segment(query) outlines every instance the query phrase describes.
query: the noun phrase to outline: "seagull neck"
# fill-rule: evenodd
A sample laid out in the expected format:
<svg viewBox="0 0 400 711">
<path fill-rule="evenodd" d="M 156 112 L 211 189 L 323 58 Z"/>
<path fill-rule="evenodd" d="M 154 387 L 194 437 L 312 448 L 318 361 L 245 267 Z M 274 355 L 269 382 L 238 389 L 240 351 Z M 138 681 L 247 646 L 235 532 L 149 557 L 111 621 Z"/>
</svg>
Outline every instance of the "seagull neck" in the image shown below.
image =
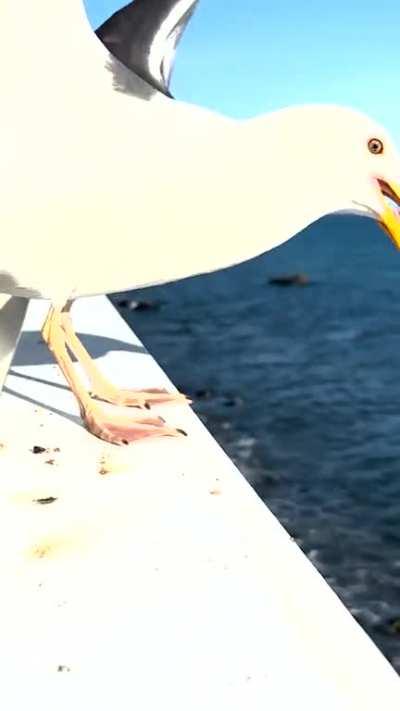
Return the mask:
<svg viewBox="0 0 400 711">
<path fill-rule="evenodd" d="M 342 191 L 338 190 L 337 181 L 325 170 L 321 157 L 310 154 L 304 150 L 290 126 L 281 125 L 282 114 L 276 113 L 251 119 L 242 123 L 243 140 L 236 140 L 235 150 L 238 161 L 237 175 L 241 186 L 241 200 L 248 227 L 246 244 L 248 251 L 255 255 L 278 246 L 324 216 L 339 211 L 344 205 Z M 260 225 L 264 225 L 264 231 L 260 230 Z"/>
</svg>

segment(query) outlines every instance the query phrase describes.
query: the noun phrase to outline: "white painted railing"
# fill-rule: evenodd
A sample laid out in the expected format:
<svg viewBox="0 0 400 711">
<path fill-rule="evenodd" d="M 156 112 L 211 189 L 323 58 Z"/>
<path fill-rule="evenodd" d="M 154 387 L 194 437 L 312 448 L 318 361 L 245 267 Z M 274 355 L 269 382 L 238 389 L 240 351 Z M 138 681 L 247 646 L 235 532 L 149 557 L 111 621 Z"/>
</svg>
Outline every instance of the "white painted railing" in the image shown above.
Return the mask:
<svg viewBox="0 0 400 711">
<path fill-rule="evenodd" d="M 40 679 L 65 673 L 75 689 L 74 709 L 108 709 L 241 710 L 390 711 L 400 709 L 400 682 L 397 675 L 188 407 L 160 408 L 169 423 L 184 428 L 190 436 L 178 440 L 164 439 L 121 448 L 106 444 L 88 434 L 79 423 L 77 406 L 38 334 L 48 305 L 38 302 L 31 305 L 20 346 L 0 404 L 0 557 L 1 573 L 0 652 L 2 681 L 0 695 L 4 701 L 3 680 L 18 678 L 17 692 L 31 698 L 30 678 Z M 76 329 L 111 379 L 127 386 L 157 386 L 170 382 L 104 296 L 78 301 L 73 312 Z M 60 708 L 60 700 L 46 698 L 44 683 L 37 701 L 30 708 Z M 21 702 L 3 708 L 29 708 Z M 33 454 L 34 446 L 45 447 L 45 452 Z"/>
</svg>

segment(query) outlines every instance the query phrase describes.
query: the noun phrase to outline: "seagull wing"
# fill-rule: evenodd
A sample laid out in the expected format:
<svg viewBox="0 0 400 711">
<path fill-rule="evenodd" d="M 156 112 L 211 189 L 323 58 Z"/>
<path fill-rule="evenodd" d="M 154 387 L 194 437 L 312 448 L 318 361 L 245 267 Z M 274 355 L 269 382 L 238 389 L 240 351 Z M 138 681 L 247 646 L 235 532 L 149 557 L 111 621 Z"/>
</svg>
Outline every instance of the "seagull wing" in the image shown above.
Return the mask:
<svg viewBox="0 0 400 711">
<path fill-rule="evenodd" d="M 156 89 L 167 96 L 171 96 L 169 88 L 177 45 L 196 7 L 198 0 L 135 0 L 115 13 L 97 29 L 96 34 L 113 56 Z"/>
</svg>

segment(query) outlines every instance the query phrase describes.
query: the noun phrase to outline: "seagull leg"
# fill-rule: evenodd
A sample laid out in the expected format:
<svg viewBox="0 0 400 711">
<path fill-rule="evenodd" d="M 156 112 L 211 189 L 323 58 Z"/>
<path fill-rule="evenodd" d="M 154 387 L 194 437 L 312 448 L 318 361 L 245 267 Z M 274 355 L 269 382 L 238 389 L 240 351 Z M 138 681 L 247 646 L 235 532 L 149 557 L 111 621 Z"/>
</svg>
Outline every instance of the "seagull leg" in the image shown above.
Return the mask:
<svg viewBox="0 0 400 711">
<path fill-rule="evenodd" d="M 29 299 L 20 297 L 16 297 L 5 294 L 0 294 L 0 394 L 9 370 L 11 362 L 17 347 L 29 301 Z"/>
<path fill-rule="evenodd" d="M 161 418 L 149 418 L 134 419 L 130 417 L 110 414 L 102 409 L 99 403 L 93 401 L 75 372 L 73 362 L 67 350 L 67 340 L 62 324 L 63 313 L 62 309 L 52 306 L 49 311 L 42 330 L 42 336 L 55 358 L 79 404 L 81 416 L 86 428 L 97 437 L 106 441 L 116 444 L 125 444 L 148 437 L 175 436 L 186 433 L 182 431 L 167 426 Z"/>
<path fill-rule="evenodd" d="M 145 390 L 123 389 L 118 388 L 108 381 L 96 367 L 91 357 L 75 333 L 72 323 L 70 312 L 72 303 L 70 300 L 63 308 L 61 314 L 61 323 L 68 348 L 78 360 L 90 381 L 91 393 L 94 397 L 119 406 L 129 406 L 149 409 L 151 404 L 191 404 L 185 395 L 180 393 L 170 393 L 164 389 L 149 388 Z"/>
</svg>

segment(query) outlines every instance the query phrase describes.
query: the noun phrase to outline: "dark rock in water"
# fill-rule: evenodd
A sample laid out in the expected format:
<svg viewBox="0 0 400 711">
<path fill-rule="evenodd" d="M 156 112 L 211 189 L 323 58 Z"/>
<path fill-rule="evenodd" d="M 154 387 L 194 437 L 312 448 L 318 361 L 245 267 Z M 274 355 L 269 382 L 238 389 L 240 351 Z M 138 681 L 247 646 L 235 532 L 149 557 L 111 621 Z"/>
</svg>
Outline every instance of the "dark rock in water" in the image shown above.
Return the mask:
<svg viewBox="0 0 400 711">
<path fill-rule="evenodd" d="M 384 635 L 392 637 L 400 635 L 400 617 L 389 617 L 391 618 L 382 619 L 372 624 L 374 631 Z M 362 614 L 356 616 L 353 612 L 353 615 L 361 625 L 361 626 L 365 626 L 366 620 Z"/>
<path fill-rule="evenodd" d="M 203 388 L 205 389 L 199 389 L 194 392 L 194 396 L 198 399 L 208 399 L 212 397 L 213 395 L 212 391 L 209 389 Z"/>
<path fill-rule="evenodd" d="M 243 401 L 238 397 L 234 396 L 232 397 L 228 397 L 224 399 L 223 405 L 226 407 L 235 407 L 243 404 Z"/>
<path fill-rule="evenodd" d="M 117 305 L 122 308 L 126 308 L 130 310 L 138 311 L 157 310 L 160 308 L 161 304 L 155 301 L 140 301 L 123 299 L 118 301 Z"/>
<path fill-rule="evenodd" d="M 389 633 L 396 635 L 400 635 L 400 618 L 393 618 L 389 620 L 388 621 L 388 629 Z"/>
<path fill-rule="evenodd" d="M 302 286 L 307 285 L 310 283 L 309 277 L 307 275 L 300 273 L 290 275 L 283 275 L 275 277 L 271 277 L 268 282 L 273 285 L 283 286 L 300 285 Z"/>
<path fill-rule="evenodd" d="M 400 619 L 397 619 L 392 622 L 391 628 L 394 633 L 400 635 Z"/>
<path fill-rule="evenodd" d="M 159 309 L 161 305 L 159 302 L 143 301 L 139 301 L 137 302 L 132 302 L 136 305 L 131 305 L 131 309 L 138 311 L 157 310 Z"/>
</svg>

